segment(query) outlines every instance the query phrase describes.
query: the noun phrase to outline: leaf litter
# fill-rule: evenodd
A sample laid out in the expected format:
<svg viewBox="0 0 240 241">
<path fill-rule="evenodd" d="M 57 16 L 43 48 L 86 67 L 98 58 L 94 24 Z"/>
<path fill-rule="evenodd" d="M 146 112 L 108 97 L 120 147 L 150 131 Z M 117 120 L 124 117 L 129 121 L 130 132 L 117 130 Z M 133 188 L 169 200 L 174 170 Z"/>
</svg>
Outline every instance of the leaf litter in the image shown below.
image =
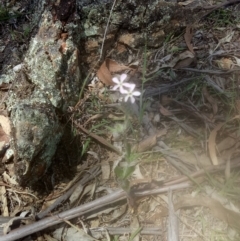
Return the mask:
<svg viewBox="0 0 240 241">
<path fill-rule="evenodd" d="M 6 172 L 2 173 L 4 184 L 9 185 L 11 189 L 3 185 L 1 189 L 2 215 L 13 216 L 18 211 L 23 214 L 29 208 L 29 203 L 37 202 L 38 215 L 34 216 L 34 211 L 27 213 L 27 218 L 35 216 L 45 228 L 50 226 L 45 217 L 49 214 L 60 223 L 70 226 L 67 231 L 63 226 L 55 230 L 53 237 L 58 240 L 65 234 L 66 240 L 78 239 L 91 240 L 100 239 L 99 232 L 104 234 L 100 237 L 113 240 L 114 235 L 122 235 L 122 240 L 150 240 L 154 238 L 169 240 L 210 240 L 214 239 L 237 240 L 240 228 L 239 199 L 239 134 L 239 120 L 235 113 L 239 114 L 238 98 L 239 86 L 239 54 L 235 46 L 236 36 L 239 36 L 239 29 L 223 28 L 221 32 L 216 27 L 210 29 L 206 18 L 202 25 L 187 25 L 183 34 L 165 43 L 163 49 L 155 50 L 150 47 L 139 56 L 132 55 L 129 62 L 119 59 L 114 59 L 114 54 L 105 59 L 96 73 L 96 77 L 103 83 L 91 83 L 85 91 L 83 99 L 72 110 L 72 124 L 81 140 L 87 147 L 87 151 L 81 155 L 86 156 L 86 164 L 80 165 L 80 170 L 72 182 L 60 184 L 54 187 L 54 191 L 39 201 L 30 190 L 20 191 L 15 180 Z M 133 106 L 128 102 L 124 104 L 120 94 L 114 101 L 110 96 L 118 93 L 111 93 L 112 79 L 115 75 L 126 73 L 141 95 Z M 226 196 L 232 206 L 226 207 L 206 191 L 206 185 L 211 185 L 213 190 L 221 196 Z M 9 142 L 7 129 L 1 122 L 0 141 Z M 113 138 L 112 128 L 117 129 L 122 122 L 127 125 L 117 138 Z M 75 206 L 84 208 L 85 204 L 92 206 L 70 214 L 64 213 Z M 12 220 L 5 225 L 6 233 L 12 228 Z M 82 219 L 74 223 L 67 221 L 78 216 Z M 22 217 L 20 226 L 24 227 L 26 217 Z M 228 230 L 228 226 L 236 232 L 233 236 Z M 187 1 L 179 4 L 190 4 L 195 1 Z M 223 175 L 228 168 L 228 177 Z M 101 230 L 96 231 L 96 223 Z M 110 114 L 113 116 L 122 118 L 110 118 Z M 129 235 L 125 239 L 123 233 Z M 112 52 L 120 50 L 113 48 Z M 132 65 L 133 61 L 138 65 Z M 92 153 L 96 153 L 96 159 Z M 8 164 L 8 158 L 4 163 Z"/>
</svg>

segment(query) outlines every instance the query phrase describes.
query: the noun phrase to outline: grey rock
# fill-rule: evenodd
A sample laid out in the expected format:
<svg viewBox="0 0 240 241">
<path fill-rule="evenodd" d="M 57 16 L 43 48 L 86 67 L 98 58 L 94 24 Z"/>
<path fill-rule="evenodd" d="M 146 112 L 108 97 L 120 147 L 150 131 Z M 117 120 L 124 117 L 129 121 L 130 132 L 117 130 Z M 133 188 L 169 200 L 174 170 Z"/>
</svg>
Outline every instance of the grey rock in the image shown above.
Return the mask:
<svg viewBox="0 0 240 241">
<path fill-rule="evenodd" d="M 49 103 L 39 102 L 39 99 L 27 99 L 19 102 L 12 106 L 11 117 L 12 121 L 13 143 L 15 154 L 16 168 L 16 174 L 20 183 L 24 185 L 32 183 L 42 177 L 51 163 L 51 159 L 55 153 L 58 144 L 62 135 L 62 129 L 59 123 L 54 107 Z"/>
<path fill-rule="evenodd" d="M 30 185 L 40 179 L 46 172 L 55 153 L 63 132 L 63 127 L 60 123 L 56 112 L 61 113 L 66 113 L 67 107 L 76 104 L 80 90 L 80 73 L 78 59 L 78 50 L 73 42 L 71 34 L 76 26 L 72 23 L 64 27 L 60 21 L 54 21 L 51 13 L 46 9 L 42 15 L 38 32 L 36 36 L 31 41 L 24 60 L 25 70 L 18 74 L 15 74 L 15 89 L 10 96 L 7 102 L 8 109 L 11 113 L 10 117 L 12 124 L 12 130 L 13 136 L 12 145 L 14 149 L 15 171 L 18 180 L 21 185 Z M 66 31 L 69 33 L 62 36 L 60 35 Z"/>
</svg>

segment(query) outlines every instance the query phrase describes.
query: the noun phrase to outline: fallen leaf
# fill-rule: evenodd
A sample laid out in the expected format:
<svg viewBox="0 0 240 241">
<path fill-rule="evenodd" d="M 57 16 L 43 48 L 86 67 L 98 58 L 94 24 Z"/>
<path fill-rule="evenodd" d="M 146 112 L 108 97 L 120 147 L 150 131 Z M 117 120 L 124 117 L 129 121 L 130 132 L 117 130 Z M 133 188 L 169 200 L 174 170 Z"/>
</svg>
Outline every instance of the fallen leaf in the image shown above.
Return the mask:
<svg viewBox="0 0 240 241">
<path fill-rule="evenodd" d="M 232 38 L 233 37 L 235 32 L 231 30 L 230 30 L 224 38 L 220 39 L 220 41 L 218 42 L 223 43 L 227 43 L 231 42 Z"/>
<path fill-rule="evenodd" d="M 178 2 L 178 5 L 182 6 L 186 6 L 196 0 L 188 0 L 183 2 Z"/>
<path fill-rule="evenodd" d="M 104 61 L 100 67 L 96 74 L 97 76 L 104 84 L 109 85 L 114 85 L 113 81 L 112 80 L 112 76 L 109 70 L 106 65 L 106 61 Z"/>
<path fill-rule="evenodd" d="M 239 66 L 240 66 L 240 58 L 238 58 L 235 56 L 232 57 L 236 60 L 236 65 Z"/>
<path fill-rule="evenodd" d="M 219 219 L 226 222 L 229 226 L 237 230 L 238 231 L 240 231 L 240 213 L 238 213 L 229 209 L 225 208 L 220 202 L 213 199 L 205 196 L 200 197 L 202 196 L 193 197 L 190 195 L 185 195 L 181 197 L 180 197 L 179 201 L 174 205 L 175 207 L 175 211 L 181 208 L 183 208 L 195 206 L 201 206 L 208 207 L 211 211 L 214 216 Z"/>
<path fill-rule="evenodd" d="M 221 58 L 220 60 L 216 60 L 217 64 L 218 64 L 219 68 L 227 70 L 233 69 L 231 68 L 235 65 L 234 63 L 231 59 L 227 58 Z"/>
<path fill-rule="evenodd" d="M 80 241 L 92 241 L 96 240 L 96 239 L 90 236 L 82 229 L 77 229 L 73 227 L 71 227 L 67 229 L 64 228 L 66 227 L 62 227 L 58 229 L 56 229 L 53 233 L 53 237 L 58 240 L 61 240 L 62 238 L 63 232 L 64 234 L 64 240 L 67 241 L 79 240 Z"/>
<path fill-rule="evenodd" d="M 236 116 L 224 123 L 220 123 L 214 128 L 210 134 L 208 141 L 208 148 L 210 157 L 213 164 L 214 165 L 218 165 L 218 159 L 216 153 L 216 138 L 217 132 L 221 129 L 223 125 L 227 123 L 236 119 L 240 119 L 240 115 L 238 115 Z"/>
<path fill-rule="evenodd" d="M 220 143 L 217 144 L 217 148 L 219 152 L 223 152 L 224 150 L 235 149 L 235 145 L 239 142 L 239 137 L 240 137 L 239 135 L 240 133 L 234 132 L 230 132 L 232 133 L 229 133 L 227 137 L 223 139 Z"/>
<path fill-rule="evenodd" d="M 115 61 L 111 59 L 106 59 L 106 65 L 110 72 L 113 73 L 120 72 L 126 70 L 130 70 L 133 69 L 125 65 L 120 64 Z"/>
<path fill-rule="evenodd" d="M 132 174 L 133 177 L 137 179 L 144 179 L 144 177 L 141 172 L 141 171 L 138 163 L 135 167 L 135 169 L 133 173 Z"/>
<path fill-rule="evenodd" d="M 193 36 L 192 27 L 188 25 L 186 28 L 186 33 L 185 31 L 184 37 L 186 44 L 189 50 L 194 54 L 193 45 L 192 47 L 191 41 Z"/>
<path fill-rule="evenodd" d="M 112 78 L 113 77 L 111 73 L 122 72 L 120 71 L 128 70 L 132 70 L 133 68 L 120 64 L 115 61 L 110 59 L 106 59 L 102 64 L 97 72 L 97 76 L 102 82 L 108 86 L 110 85 L 114 85 L 114 81 L 113 83 Z"/>
<path fill-rule="evenodd" d="M 215 48 L 213 52 L 215 52 L 221 44 L 225 43 L 229 43 L 232 39 L 232 37 L 233 37 L 235 32 L 231 30 L 230 30 L 225 37 L 219 40 L 219 42 Z"/>
<path fill-rule="evenodd" d="M 172 60 L 171 60 L 169 64 L 163 64 L 162 68 L 163 67 L 172 67 L 176 66 L 177 62 L 181 60 L 183 60 L 187 58 L 194 59 L 195 57 L 193 53 L 188 50 L 184 51 L 184 52 L 180 54 Z"/>
<path fill-rule="evenodd" d="M 0 194 L 1 200 L 1 215 L 5 216 L 3 217 L 8 217 L 9 215 L 8 207 L 7 194 L 5 186 L 1 186 L 1 196 Z"/>
<path fill-rule="evenodd" d="M 2 115 L 0 115 L 0 124 L 4 132 L 8 135 L 10 135 L 11 131 L 11 127 L 9 118 Z"/>
<path fill-rule="evenodd" d="M 186 58 L 177 62 L 177 63 L 174 67 L 174 69 L 178 69 L 185 68 L 189 67 L 191 64 L 195 62 L 195 58 L 188 58 L 190 57 Z"/>
<path fill-rule="evenodd" d="M 160 104 L 159 103 L 160 109 L 160 113 L 165 116 L 171 116 L 174 114 L 172 112 L 164 107 Z"/>
<path fill-rule="evenodd" d="M 167 129 L 163 129 L 157 132 L 157 133 L 150 136 L 143 140 L 138 144 L 133 146 L 132 150 L 138 152 L 144 152 L 148 150 L 149 150 L 155 146 L 157 142 L 157 138 L 158 138 L 166 134 L 167 133 Z"/>
<path fill-rule="evenodd" d="M 209 93 L 206 87 L 207 86 L 203 87 L 202 92 L 204 96 L 211 105 L 212 105 L 213 113 L 215 115 L 217 114 L 218 108 L 217 102 Z"/>
<path fill-rule="evenodd" d="M 108 162 L 103 161 L 101 164 L 102 176 L 102 180 L 109 180 L 111 172 L 111 170 L 110 163 Z"/>
<path fill-rule="evenodd" d="M 225 123 L 219 123 L 212 131 L 210 134 L 208 142 L 208 148 L 210 157 L 213 164 L 213 165 L 217 165 L 219 164 L 218 159 L 216 153 L 216 139 L 217 133 Z"/>
<path fill-rule="evenodd" d="M 236 99 L 235 102 L 235 108 L 237 112 L 237 114 L 240 114 L 240 99 Z"/>
<path fill-rule="evenodd" d="M 133 231 L 132 230 L 131 237 L 128 239 L 134 241 L 139 241 L 140 239 L 140 232 L 142 228 L 140 226 L 138 219 L 136 215 L 133 215 L 131 219 L 130 227 Z"/>
<path fill-rule="evenodd" d="M 172 200 L 172 191 L 173 190 L 169 189 L 168 194 L 168 207 L 169 211 L 168 226 L 168 241 L 178 241 L 179 239 L 179 231 L 178 218 L 175 213 L 174 206 Z"/>
</svg>

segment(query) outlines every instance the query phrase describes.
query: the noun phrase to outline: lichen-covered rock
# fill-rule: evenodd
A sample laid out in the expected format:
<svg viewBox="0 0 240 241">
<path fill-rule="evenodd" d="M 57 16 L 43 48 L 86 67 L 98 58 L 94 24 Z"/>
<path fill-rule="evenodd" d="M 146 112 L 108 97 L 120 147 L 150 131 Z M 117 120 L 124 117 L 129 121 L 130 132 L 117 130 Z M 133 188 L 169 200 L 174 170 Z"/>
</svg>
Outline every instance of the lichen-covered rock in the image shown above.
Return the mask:
<svg viewBox="0 0 240 241">
<path fill-rule="evenodd" d="M 14 90 L 10 96 L 7 103 L 11 118 L 13 138 L 12 145 L 14 149 L 15 171 L 17 178 L 22 185 L 31 185 L 43 176 L 51 164 L 52 159 L 63 134 L 63 127 L 60 123 L 56 112 L 61 114 L 65 113 L 68 106 L 76 104 L 81 87 L 80 78 L 80 73 L 78 59 L 78 49 L 74 43 L 72 34 L 76 26 L 72 24 L 63 26 L 62 22 L 54 20 L 50 11 L 45 10 L 41 19 L 38 33 L 31 41 L 24 60 L 25 69 L 16 75 Z"/>
<path fill-rule="evenodd" d="M 54 155 L 62 134 L 62 130 L 55 112 L 55 108 L 49 103 L 39 102 L 39 99 L 26 99 L 12 106 L 11 114 L 12 124 L 13 140 L 15 152 L 15 167 L 17 176 L 21 184 L 24 185 L 32 183 L 42 177 L 49 166 L 50 166 L 52 157 Z"/>
<path fill-rule="evenodd" d="M 54 22 L 51 14 L 49 11 L 45 11 L 42 16 L 42 21 L 37 35 L 31 41 L 25 60 L 27 68 L 29 71 L 28 75 L 32 83 L 46 94 L 48 99 L 51 101 L 52 105 L 63 110 L 67 106 L 75 104 L 78 98 L 81 87 L 79 83 L 80 77 L 80 73 L 78 59 L 78 50 L 72 40 L 72 36 L 65 32 L 60 21 Z"/>
<path fill-rule="evenodd" d="M 148 49 L 161 47 L 166 35 L 175 28 L 186 25 L 186 18 L 192 23 L 196 17 L 192 14 L 185 15 L 176 2 L 149 0 L 151 1 L 139 0 L 117 1 L 112 10 L 113 0 L 76 0 L 45 1 L 33 0 L 37 12 L 35 22 L 40 18 L 38 31 L 31 41 L 23 63 L 24 68 L 19 73 L 12 70 L 0 78 L 0 83 L 13 83 L 13 90 L 7 102 L 7 107 L 10 112 L 10 118 L 12 122 L 13 144 L 16 171 L 18 178 L 23 185 L 30 184 L 38 180 L 46 171 L 50 165 L 57 146 L 61 138 L 63 128 L 58 120 L 59 116 L 65 115 L 68 106 L 74 106 L 78 100 L 81 87 L 81 74 L 84 70 L 95 69 L 99 59 L 103 59 L 111 50 L 111 56 L 122 56 L 122 61 L 128 61 L 128 51 L 131 51 L 131 57 L 139 54 L 139 49 L 143 49 L 147 45 Z M 109 22 L 110 12 L 111 17 Z"/>
</svg>

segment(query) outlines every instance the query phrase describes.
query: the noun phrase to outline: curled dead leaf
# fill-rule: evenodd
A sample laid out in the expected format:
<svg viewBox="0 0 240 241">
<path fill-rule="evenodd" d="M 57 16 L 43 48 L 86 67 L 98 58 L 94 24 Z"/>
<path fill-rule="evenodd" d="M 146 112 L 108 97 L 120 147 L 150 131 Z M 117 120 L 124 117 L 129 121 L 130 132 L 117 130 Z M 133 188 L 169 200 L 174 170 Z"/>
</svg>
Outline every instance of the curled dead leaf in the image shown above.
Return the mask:
<svg viewBox="0 0 240 241">
<path fill-rule="evenodd" d="M 194 54 L 193 46 L 192 46 L 191 42 L 193 35 L 192 27 L 188 25 L 186 28 L 186 33 L 185 31 L 184 37 L 186 44 L 188 47 L 189 51 L 190 51 Z"/>
<path fill-rule="evenodd" d="M 113 77 L 111 73 L 122 72 L 120 71 L 129 70 L 133 69 L 129 67 L 118 63 L 118 62 L 115 61 L 110 59 L 106 59 L 102 64 L 97 72 L 97 76 L 102 82 L 108 86 L 110 85 L 114 85 L 113 80 L 112 82 L 112 77 Z"/>
<path fill-rule="evenodd" d="M 166 134 L 167 133 L 167 129 L 163 129 L 159 131 L 155 134 L 150 136 L 143 140 L 138 144 L 134 146 L 132 150 L 138 152 L 143 152 L 149 150 L 155 146 L 157 142 L 157 138 L 158 138 Z"/>
<path fill-rule="evenodd" d="M 207 86 L 203 87 L 202 92 L 204 96 L 207 100 L 212 106 L 214 116 L 215 115 L 216 115 L 218 110 L 218 106 L 217 102 L 209 93 L 206 87 Z"/>
</svg>

